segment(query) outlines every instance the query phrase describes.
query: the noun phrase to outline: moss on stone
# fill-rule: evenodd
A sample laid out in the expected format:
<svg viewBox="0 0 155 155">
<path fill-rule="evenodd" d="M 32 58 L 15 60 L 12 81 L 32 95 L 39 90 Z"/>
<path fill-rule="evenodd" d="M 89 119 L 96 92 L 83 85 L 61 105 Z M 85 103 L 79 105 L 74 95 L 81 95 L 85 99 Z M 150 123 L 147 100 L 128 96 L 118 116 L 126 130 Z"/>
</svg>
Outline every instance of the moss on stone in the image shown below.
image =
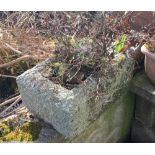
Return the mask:
<svg viewBox="0 0 155 155">
<path fill-rule="evenodd" d="M 124 106 L 123 123 L 121 131 L 121 137 L 119 142 L 124 142 L 128 141 L 130 135 L 131 125 L 133 117 L 134 107 L 135 96 L 132 92 L 128 92 L 126 96 L 126 97 L 123 98 L 122 102 L 125 103 Z"/>
<path fill-rule="evenodd" d="M 9 126 L 6 121 L 0 124 L 0 137 L 2 137 L 6 135 L 10 132 L 11 132 L 11 130 Z"/>
<path fill-rule="evenodd" d="M 105 107 L 104 111 L 103 112 L 98 119 L 93 122 L 92 123 L 88 128 L 87 130 L 86 130 L 78 136 L 68 140 L 67 138 L 66 142 L 111 142 L 125 142 L 128 140 L 130 133 L 131 123 L 132 117 L 133 119 L 134 100 L 134 94 L 130 92 L 127 93 L 127 94 L 120 97 L 114 102 Z"/>
<path fill-rule="evenodd" d="M 43 70 L 44 71 L 41 71 L 43 76 L 47 78 L 50 78 L 51 76 L 58 77 L 63 77 L 64 74 L 66 69 L 66 65 L 64 63 L 58 62 L 54 62 L 47 64 Z"/>
<path fill-rule="evenodd" d="M 23 124 L 20 128 L 18 127 L 14 130 L 12 130 L 8 124 L 3 122 L 1 126 L 2 126 L 3 129 L 2 133 L 3 133 L 0 137 L 0 142 L 13 142 L 11 141 L 20 142 L 29 142 L 33 141 L 37 139 L 41 130 L 41 125 L 39 123 L 31 122 L 27 122 Z"/>
<path fill-rule="evenodd" d="M 154 90 L 154 86 L 152 84 L 150 80 L 146 74 L 147 73 L 144 73 L 143 71 L 138 73 L 133 77 L 132 81 L 132 85 L 134 86 L 137 86 L 141 88 L 143 88 L 147 90 Z"/>
</svg>

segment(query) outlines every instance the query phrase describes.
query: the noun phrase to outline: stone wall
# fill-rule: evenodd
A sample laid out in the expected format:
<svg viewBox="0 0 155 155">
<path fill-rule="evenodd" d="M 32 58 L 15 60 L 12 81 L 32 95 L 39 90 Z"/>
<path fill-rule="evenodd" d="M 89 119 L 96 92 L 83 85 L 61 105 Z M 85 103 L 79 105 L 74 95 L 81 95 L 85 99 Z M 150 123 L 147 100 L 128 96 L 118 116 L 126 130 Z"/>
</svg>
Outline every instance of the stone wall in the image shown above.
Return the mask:
<svg viewBox="0 0 155 155">
<path fill-rule="evenodd" d="M 155 87 L 148 78 L 145 73 L 141 72 L 142 73 L 138 73 L 133 79 L 132 82 L 131 89 L 136 95 L 136 99 L 135 114 L 135 118 L 133 122 L 132 131 L 132 135 L 131 140 L 132 138 L 132 142 L 146 142 L 144 143 L 151 142 L 155 142 Z"/>
</svg>

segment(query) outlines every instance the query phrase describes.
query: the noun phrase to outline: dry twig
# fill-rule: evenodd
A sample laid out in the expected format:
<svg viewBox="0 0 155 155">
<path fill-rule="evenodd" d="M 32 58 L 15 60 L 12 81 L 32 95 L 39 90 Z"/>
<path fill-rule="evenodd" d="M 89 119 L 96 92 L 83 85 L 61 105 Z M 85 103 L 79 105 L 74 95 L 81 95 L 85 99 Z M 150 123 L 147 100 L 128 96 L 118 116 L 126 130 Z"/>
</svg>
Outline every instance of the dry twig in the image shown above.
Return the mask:
<svg viewBox="0 0 155 155">
<path fill-rule="evenodd" d="M 22 54 L 22 52 L 18 50 L 17 50 L 10 45 L 6 43 L 5 44 L 6 46 L 13 51 L 18 54 Z"/>
<path fill-rule="evenodd" d="M 0 113 L 0 117 L 4 116 L 2 115 L 5 114 L 5 112 L 6 112 L 12 107 L 20 101 L 21 101 L 21 96 L 19 96 L 12 104 L 3 111 Z"/>
<path fill-rule="evenodd" d="M 3 115 L 3 119 L 5 117 L 7 117 L 12 114 L 14 113 L 18 113 L 19 110 L 23 107 L 25 106 L 21 105 L 16 109 L 14 109 L 14 110 L 10 112 L 5 115 Z"/>
<path fill-rule="evenodd" d="M 21 96 L 19 95 L 17 96 L 16 96 L 1 103 L 0 106 L 1 107 L 6 105 L 16 100 Z"/>
<path fill-rule="evenodd" d="M 1 63 L 0 68 L 4 68 L 15 64 L 16 63 L 20 62 L 20 61 L 32 59 L 35 60 L 41 59 L 41 57 L 35 56 L 25 55 L 23 56 L 22 56 L 14 60 L 7 63 L 2 64 Z"/>
<path fill-rule="evenodd" d="M 0 74 L 0 77 L 9 78 L 15 78 L 16 80 L 16 76 L 6 75 L 4 75 Z"/>
</svg>

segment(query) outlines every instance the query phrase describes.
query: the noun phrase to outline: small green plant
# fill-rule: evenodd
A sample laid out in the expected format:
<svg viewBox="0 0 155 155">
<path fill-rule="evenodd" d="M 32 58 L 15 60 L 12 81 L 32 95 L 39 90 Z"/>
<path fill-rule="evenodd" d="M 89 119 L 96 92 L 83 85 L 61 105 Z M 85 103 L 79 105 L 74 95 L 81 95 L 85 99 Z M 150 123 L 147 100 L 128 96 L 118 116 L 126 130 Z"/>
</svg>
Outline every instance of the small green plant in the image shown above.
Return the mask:
<svg viewBox="0 0 155 155">
<path fill-rule="evenodd" d="M 122 49 L 123 49 L 125 45 L 126 37 L 125 35 L 122 35 L 120 39 L 115 41 L 114 46 L 115 44 L 115 48 L 114 49 L 116 53 L 120 53 Z"/>
</svg>

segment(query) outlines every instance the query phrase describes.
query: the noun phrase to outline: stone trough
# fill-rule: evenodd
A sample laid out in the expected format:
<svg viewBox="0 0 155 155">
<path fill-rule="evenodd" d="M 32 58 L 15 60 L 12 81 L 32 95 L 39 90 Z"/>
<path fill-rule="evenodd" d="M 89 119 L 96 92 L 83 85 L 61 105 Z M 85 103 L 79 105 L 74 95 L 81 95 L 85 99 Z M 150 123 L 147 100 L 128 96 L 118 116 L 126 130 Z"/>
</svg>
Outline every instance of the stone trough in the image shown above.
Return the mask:
<svg viewBox="0 0 155 155">
<path fill-rule="evenodd" d="M 112 66 L 119 70 L 115 76 L 110 79 L 104 77 L 100 80 L 109 85 L 109 86 L 104 95 L 100 100 L 95 100 L 95 95 L 93 98 L 92 95 L 97 86 L 97 80 L 90 76 L 85 80 L 83 84 L 81 84 L 77 87 L 70 90 L 63 87 L 42 76 L 41 71 L 46 65 L 53 60 L 49 59 L 28 70 L 16 78 L 17 80 L 18 87 L 24 103 L 31 112 L 40 118 L 49 123 L 60 133 L 66 137 L 74 137 L 86 130 L 89 125 L 101 114 L 104 109 L 105 105 L 106 105 L 112 102 L 111 98 L 114 96 L 118 97 L 123 93 L 122 90 L 126 89 L 132 77 L 132 74 L 134 63 L 132 60 L 126 60 L 125 59 L 121 66 L 116 64 Z M 104 99 L 109 99 L 108 101 Z"/>
</svg>

